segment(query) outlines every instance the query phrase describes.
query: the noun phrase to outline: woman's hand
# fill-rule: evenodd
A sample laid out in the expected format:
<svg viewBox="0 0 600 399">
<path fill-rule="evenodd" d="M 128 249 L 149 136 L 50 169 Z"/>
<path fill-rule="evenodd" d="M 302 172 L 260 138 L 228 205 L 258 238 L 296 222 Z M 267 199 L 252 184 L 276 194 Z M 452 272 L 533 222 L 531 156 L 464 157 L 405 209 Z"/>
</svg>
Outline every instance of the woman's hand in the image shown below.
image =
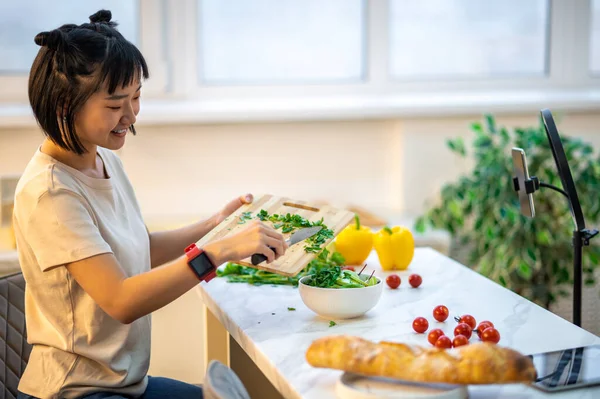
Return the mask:
<svg viewBox="0 0 600 399">
<path fill-rule="evenodd" d="M 149 233 L 150 241 L 151 265 L 153 268 L 164 264 L 180 256 L 185 248 L 190 244 L 198 241 L 244 204 L 250 204 L 253 200 L 252 194 L 246 194 L 231 201 L 220 211 L 214 214 L 209 218 L 190 225 L 175 230 L 163 231 Z"/>
<path fill-rule="evenodd" d="M 253 199 L 253 195 L 248 193 L 237 198 L 231 201 L 220 211 L 214 216 L 214 225 L 215 227 L 220 224 L 223 220 L 229 216 L 243 205 L 252 203 Z"/>
<path fill-rule="evenodd" d="M 267 257 L 267 263 L 270 263 L 282 256 L 288 247 L 282 234 L 271 227 L 260 221 L 257 220 L 249 223 L 247 227 L 236 233 L 219 240 L 206 244 L 204 250 L 216 266 L 228 261 L 239 261 L 251 256 L 256 253 L 262 254 Z M 275 248 L 274 252 L 270 247 Z"/>
</svg>

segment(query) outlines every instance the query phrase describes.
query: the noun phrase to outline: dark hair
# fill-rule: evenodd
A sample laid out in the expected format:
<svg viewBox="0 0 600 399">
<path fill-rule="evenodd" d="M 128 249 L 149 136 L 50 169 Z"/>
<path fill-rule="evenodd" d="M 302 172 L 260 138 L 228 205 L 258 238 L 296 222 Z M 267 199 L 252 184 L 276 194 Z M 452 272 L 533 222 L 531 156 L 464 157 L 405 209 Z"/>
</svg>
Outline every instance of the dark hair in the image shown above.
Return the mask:
<svg viewBox="0 0 600 399">
<path fill-rule="evenodd" d="M 106 83 L 109 94 L 113 94 L 119 85 L 125 87 L 133 83 L 135 79 L 148 78 L 149 74 L 146 62 L 140 51 L 116 30 L 117 23 L 111 21 L 112 13 L 107 10 L 100 10 L 89 17 L 90 22 L 79 25 L 67 24 L 51 31 L 42 32 L 36 35 L 35 42 L 41 47 L 33 63 L 29 78 L 29 100 L 36 119 L 46 135 L 59 146 L 79 154 L 86 152 L 75 131 L 74 116 L 88 99 Z M 135 128 L 131 125 L 130 129 L 135 135 Z"/>
</svg>

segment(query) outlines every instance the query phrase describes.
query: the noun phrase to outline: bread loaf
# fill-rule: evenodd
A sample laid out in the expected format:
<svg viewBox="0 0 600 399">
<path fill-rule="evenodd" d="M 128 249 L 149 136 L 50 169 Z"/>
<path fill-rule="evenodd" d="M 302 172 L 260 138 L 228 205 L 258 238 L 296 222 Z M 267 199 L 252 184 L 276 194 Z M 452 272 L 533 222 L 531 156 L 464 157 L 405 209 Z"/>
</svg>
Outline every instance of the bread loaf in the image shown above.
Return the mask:
<svg viewBox="0 0 600 399">
<path fill-rule="evenodd" d="M 425 348 L 420 346 L 389 342 L 375 343 L 362 338 L 344 335 L 322 337 L 314 341 L 306 352 L 306 358 L 309 364 L 315 367 L 338 369 L 359 374 L 384 377 L 417 382 L 457 384 L 494 384 L 532 382 L 536 377 L 536 371 L 531 359 L 512 349 L 485 342 L 478 342 L 448 350 L 434 347 Z"/>
</svg>

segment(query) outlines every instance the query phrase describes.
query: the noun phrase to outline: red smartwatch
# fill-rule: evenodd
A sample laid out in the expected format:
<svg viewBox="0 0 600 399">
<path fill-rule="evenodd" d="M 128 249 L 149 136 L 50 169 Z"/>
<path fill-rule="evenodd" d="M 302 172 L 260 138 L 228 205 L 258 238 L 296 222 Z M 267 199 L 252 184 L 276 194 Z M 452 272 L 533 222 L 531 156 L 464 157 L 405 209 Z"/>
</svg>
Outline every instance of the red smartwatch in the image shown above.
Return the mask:
<svg viewBox="0 0 600 399">
<path fill-rule="evenodd" d="M 185 253 L 188 261 L 188 264 L 192 270 L 196 275 L 200 281 L 204 281 L 208 282 L 216 276 L 216 268 L 211 261 L 205 252 L 201 249 L 196 246 L 196 244 L 191 244 L 185 249 Z"/>
</svg>

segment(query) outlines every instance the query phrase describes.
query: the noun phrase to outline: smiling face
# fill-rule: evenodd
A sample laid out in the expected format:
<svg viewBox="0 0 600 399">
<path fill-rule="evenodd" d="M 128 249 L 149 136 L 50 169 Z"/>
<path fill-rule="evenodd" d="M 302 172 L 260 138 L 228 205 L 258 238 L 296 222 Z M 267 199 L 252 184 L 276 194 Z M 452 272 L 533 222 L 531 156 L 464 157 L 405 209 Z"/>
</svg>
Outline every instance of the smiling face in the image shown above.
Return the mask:
<svg viewBox="0 0 600 399">
<path fill-rule="evenodd" d="M 112 150 L 119 150 L 124 144 L 127 133 L 135 122 L 140 109 L 140 103 L 141 85 L 138 80 L 125 87 L 120 87 L 110 95 L 106 86 L 89 97 L 75 117 L 75 131 L 83 146 L 89 151 L 93 151 L 93 146 L 98 146 Z"/>
</svg>

